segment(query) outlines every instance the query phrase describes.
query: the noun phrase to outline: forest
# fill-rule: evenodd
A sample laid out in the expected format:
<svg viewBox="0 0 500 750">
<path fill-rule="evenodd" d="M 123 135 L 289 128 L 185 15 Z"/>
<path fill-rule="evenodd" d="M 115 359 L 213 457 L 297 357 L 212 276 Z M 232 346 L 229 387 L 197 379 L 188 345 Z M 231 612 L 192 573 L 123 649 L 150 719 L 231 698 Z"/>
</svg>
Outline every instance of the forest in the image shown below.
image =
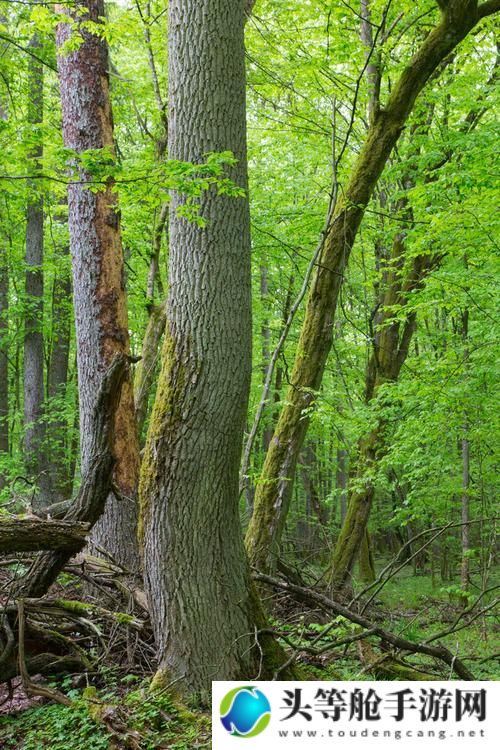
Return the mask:
<svg viewBox="0 0 500 750">
<path fill-rule="evenodd" d="M 500 571 L 497 554 L 498 380 L 499 196 L 498 105 L 500 0 L 71 0 L 0 0 L 0 747 L 6 750 L 189 750 L 210 747 L 210 693 L 212 680 L 500 680 Z"/>
</svg>

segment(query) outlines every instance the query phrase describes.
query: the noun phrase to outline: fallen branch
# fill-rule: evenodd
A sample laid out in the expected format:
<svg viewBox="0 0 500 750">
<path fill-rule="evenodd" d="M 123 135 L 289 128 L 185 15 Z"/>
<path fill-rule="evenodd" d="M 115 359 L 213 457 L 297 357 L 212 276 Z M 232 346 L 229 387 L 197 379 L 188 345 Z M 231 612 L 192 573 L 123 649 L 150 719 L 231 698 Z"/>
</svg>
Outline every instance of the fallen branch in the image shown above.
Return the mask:
<svg viewBox="0 0 500 750">
<path fill-rule="evenodd" d="M 8 517 L 0 517 L 0 547 L 2 553 L 21 552 L 35 552 L 45 550 L 57 550 L 61 552 L 68 552 L 74 554 L 82 549 L 86 543 L 86 536 L 90 528 L 89 524 L 81 523 L 71 523 L 67 521 L 46 520 L 42 521 L 37 519 L 27 518 L 14 518 Z"/>
<path fill-rule="evenodd" d="M 71 706 L 72 702 L 64 695 L 58 691 L 50 688 L 38 685 L 31 681 L 26 664 L 25 657 L 25 625 L 24 602 L 21 598 L 18 602 L 18 626 L 19 630 L 18 649 L 18 654 L 19 672 L 24 690 L 28 696 L 41 696 L 53 700 L 66 706 Z"/>
<path fill-rule="evenodd" d="M 90 530 L 104 512 L 106 501 L 112 488 L 115 459 L 112 450 L 113 440 L 114 418 L 127 372 L 128 360 L 126 355 L 118 354 L 103 378 L 94 408 L 94 432 L 92 436 L 91 455 L 94 457 L 78 494 L 64 518 L 65 522 L 86 523 Z M 41 553 L 18 584 L 13 598 L 36 598 L 44 595 L 75 552 L 59 550 Z"/>
<path fill-rule="evenodd" d="M 415 643 L 405 639 L 371 622 L 364 616 L 352 611 L 335 601 L 312 590 L 259 573 L 254 573 L 253 576 L 255 580 L 282 591 L 286 591 L 299 601 L 315 607 L 319 606 L 327 612 L 342 616 L 368 630 L 385 642 L 400 650 L 410 653 L 420 653 L 440 660 L 447 664 L 461 679 L 471 681 L 475 679 L 472 674 L 461 661 L 444 646 L 431 646 L 427 644 Z"/>
</svg>

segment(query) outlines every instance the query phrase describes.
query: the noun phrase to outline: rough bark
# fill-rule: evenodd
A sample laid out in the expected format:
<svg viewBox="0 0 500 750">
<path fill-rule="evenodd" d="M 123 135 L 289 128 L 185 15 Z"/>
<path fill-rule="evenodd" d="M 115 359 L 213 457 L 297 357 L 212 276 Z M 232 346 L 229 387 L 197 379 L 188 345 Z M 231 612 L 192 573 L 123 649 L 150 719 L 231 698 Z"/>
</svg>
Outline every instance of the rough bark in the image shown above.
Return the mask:
<svg viewBox="0 0 500 750">
<path fill-rule="evenodd" d="M 93 403 L 105 370 L 117 352 L 129 353 L 129 341 L 123 256 L 120 229 L 120 215 L 111 179 L 100 192 L 92 192 L 83 183 L 93 180 L 91 175 L 81 167 L 74 170 L 76 181 L 69 186 L 68 197 L 78 364 L 78 375 L 80 406 L 81 464 L 83 473 L 87 472 L 91 455 L 89 438 L 93 430 Z M 79 5 L 83 15 L 64 10 L 75 21 L 83 40 L 76 51 L 58 56 L 64 139 L 65 145 L 79 153 L 89 149 L 107 149 L 109 153 L 114 154 L 113 126 L 108 77 L 108 53 L 106 41 L 88 32 L 83 25 L 87 19 L 97 23 L 104 15 L 104 0 L 86 0 Z M 124 384 L 115 427 L 116 483 L 124 500 L 120 501 L 111 495 L 103 517 L 92 531 L 91 542 L 108 550 L 118 562 L 133 571 L 138 570 L 139 560 L 136 536 L 139 451 L 131 381 Z M 70 23 L 60 22 L 57 31 L 57 44 L 59 51 L 72 33 Z"/>
<path fill-rule="evenodd" d="M 266 639 L 257 646 L 254 634 L 263 620 L 260 604 L 253 588 L 241 538 L 238 495 L 238 475 L 251 372 L 250 229 L 248 199 L 217 196 L 212 189 L 201 197 L 201 214 L 208 220 L 205 229 L 188 222 L 176 213 L 183 197 L 173 194 L 170 218 L 169 290 L 166 328 L 159 384 L 148 433 L 141 473 L 141 533 L 144 545 L 145 575 L 158 651 L 160 680 L 182 679 L 181 689 L 207 696 L 211 680 L 251 678 L 272 672 L 270 660 L 280 658 L 273 640 Z M 231 150 L 239 161 L 230 176 L 240 187 L 247 189 L 245 114 L 244 19 L 243 0 L 207 0 L 202 4 L 193 0 L 169 1 L 169 157 L 199 163 L 207 152 Z"/>
<path fill-rule="evenodd" d="M 304 321 L 301 332 L 289 390 L 268 451 L 255 498 L 254 511 L 246 538 L 247 549 L 252 563 L 263 570 L 274 569 L 279 553 L 281 538 L 292 492 L 297 461 L 308 426 L 310 409 L 320 388 L 328 355 L 331 348 L 334 317 L 343 275 L 363 216 L 375 186 L 424 86 L 440 64 L 467 35 L 484 14 L 484 7 L 478 9 L 476 0 L 457 0 L 448 6 L 439 23 L 428 35 L 395 84 L 385 106 L 375 111 L 364 143 L 325 237 L 316 275 L 310 292 Z"/>
<path fill-rule="evenodd" d="M 86 535 L 89 529 L 88 524 L 76 523 L 69 523 L 65 521 L 50 520 L 44 521 L 37 519 L 20 519 L 5 517 L 0 522 L 0 547 L 2 554 L 13 552 L 30 552 L 46 550 L 57 550 L 74 554 L 82 549 L 86 542 Z"/>
<path fill-rule="evenodd" d="M 43 275 L 44 219 L 43 196 L 39 191 L 39 185 L 36 180 L 30 180 L 29 185 L 26 219 L 26 245 L 25 254 L 26 270 L 25 289 L 26 295 L 24 319 L 25 323 L 24 348 L 24 449 L 26 466 L 28 473 L 38 485 L 39 490 L 34 499 L 34 508 L 43 507 L 49 500 L 45 479 L 43 452 L 44 431 L 42 419 L 44 396 L 44 348 L 42 324 L 43 320 Z M 35 57 L 30 57 L 28 72 L 28 121 L 34 132 L 41 138 L 39 127 L 43 122 L 43 66 Z M 32 173 L 39 171 L 43 150 L 41 141 L 30 151 L 31 169 Z M 30 41 L 30 48 L 36 52 L 41 46 L 36 33 Z"/>
</svg>

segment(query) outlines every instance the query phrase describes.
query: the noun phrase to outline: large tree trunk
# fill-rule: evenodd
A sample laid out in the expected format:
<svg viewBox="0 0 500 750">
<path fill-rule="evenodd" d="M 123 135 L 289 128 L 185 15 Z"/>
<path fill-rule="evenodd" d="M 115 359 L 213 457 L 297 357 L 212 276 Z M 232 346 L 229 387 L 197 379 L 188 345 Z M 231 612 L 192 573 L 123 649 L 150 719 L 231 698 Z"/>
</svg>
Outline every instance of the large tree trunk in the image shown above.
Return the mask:
<svg viewBox="0 0 500 750">
<path fill-rule="evenodd" d="M 183 197 L 173 194 L 170 221 L 169 293 L 161 375 L 148 433 L 141 474 L 141 525 L 145 559 L 145 577 L 158 647 L 159 676 L 167 681 L 183 677 L 181 688 L 208 696 L 212 679 L 247 679 L 258 676 L 261 653 L 255 642 L 256 629 L 262 621 L 261 608 L 252 585 L 241 536 L 238 506 L 238 475 L 251 372 L 250 231 L 248 199 L 219 196 L 212 189 L 201 198 L 201 214 L 208 220 L 205 229 L 190 223 L 176 213 Z M 239 160 L 230 177 L 241 187 L 247 189 L 245 114 L 244 19 L 243 0 L 169 0 L 169 157 L 199 163 L 207 152 L 231 150 Z M 263 640 L 263 674 L 269 674 L 268 651 L 276 658 L 275 642 Z"/>
<path fill-rule="evenodd" d="M 93 192 L 82 183 L 92 180 L 92 175 L 79 167 L 75 172 L 76 182 L 69 186 L 68 197 L 78 364 L 82 474 L 88 473 L 90 457 L 90 436 L 93 430 L 93 403 L 105 370 L 117 352 L 129 353 L 129 338 L 119 211 L 111 179 L 104 190 Z M 104 15 L 104 0 L 85 0 L 79 8 L 87 11 L 83 16 L 64 9 L 73 19 L 83 40 L 75 51 L 57 57 L 60 80 L 64 143 L 79 154 L 88 149 L 105 149 L 114 154 L 113 127 L 108 76 L 108 52 L 105 40 L 90 33 L 83 25 L 88 19 L 98 24 Z M 124 566 L 135 572 L 140 566 L 136 536 L 139 452 L 131 381 L 127 380 L 122 390 L 121 400 L 116 416 L 114 453 L 116 457 L 115 481 L 123 498 L 120 502 L 114 495 L 110 496 L 104 514 L 92 532 L 91 543 L 105 548 Z M 72 34 L 70 23 L 60 22 L 57 32 L 57 44 L 59 51 Z"/>
<path fill-rule="evenodd" d="M 450 0 L 442 14 L 440 23 L 431 31 L 394 86 L 385 108 L 374 108 L 365 143 L 357 159 L 331 223 L 326 233 L 316 275 L 310 292 L 288 393 L 269 448 L 256 494 L 252 519 L 247 532 L 246 543 L 251 562 L 262 570 L 275 568 L 291 496 L 298 457 L 308 428 L 310 408 L 320 387 L 328 355 L 331 348 L 335 312 L 342 280 L 355 239 L 373 190 L 406 123 L 418 96 L 435 70 L 483 16 L 496 10 L 496 3 L 484 3 L 478 11 L 476 0 Z"/>
<path fill-rule="evenodd" d="M 44 207 L 43 198 L 36 180 L 30 180 L 29 185 L 26 231 L 26 283 L 24 354 L 24 424 L 25 428 L 24 447 L 27 471 L 39 487 L 34 502 L 35 507 L 41 508 L 50 503 L 43 458 L 44 444 L 44 431 L 42 419 L 44 394 L 43 294 Z M 28 120 L 37 136 L 41 139 L 40 126 L 43 121 L 43 65 L 34 57 L 30 57 L 28 75 Z M 40 168 L 40 160 L 43 155 L 42 141 L 29 152 L 32 163 L 31 172 L 36 173 Z M 36 52 L 41 47 L 36 33 L 30 41 L 30 47 Z"/>
</svg>

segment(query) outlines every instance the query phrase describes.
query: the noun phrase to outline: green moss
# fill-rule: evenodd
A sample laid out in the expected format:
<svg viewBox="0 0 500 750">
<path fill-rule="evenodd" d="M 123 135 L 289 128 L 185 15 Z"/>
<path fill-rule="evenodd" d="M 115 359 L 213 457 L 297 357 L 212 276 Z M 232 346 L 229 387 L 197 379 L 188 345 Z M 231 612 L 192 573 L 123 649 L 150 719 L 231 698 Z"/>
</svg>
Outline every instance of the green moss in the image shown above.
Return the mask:
<svg viewBox="0 0 500 750">
<path fill-rule="evenodd" d="M 79 615 L 83 615 L 87 616 L 92 613 L 94 609 L 93 605 L 73 600 L 67 600 L 59 599 L 54 602 L 54 605 L 66 610 L 72 613 Z"/>
<path fill-rule="evenodd" d="M 180 422 L 186 378 L 184 359 L 187 355 L 187 351 L 181 352 L 167 324 L 162 351 L 162 365 L 154 404 L 151 416 L 140 474 L 139 493 L 139 503 L 138 536 L 141 549 L 144 545 L 144 538 L 151 507 L 151 500 L 158 492 L 158 468 L 159 457 L 166 433 L 173 430 L 178 422 Z"/>
<path fill-rule="evenodd" d="M 123 624 L 129 624 L 133 623 L 135 619 L 132 615 L 121 612 L 116 612 L 115 614 L 115 618 L 118 623 Z"/>
</svg>

